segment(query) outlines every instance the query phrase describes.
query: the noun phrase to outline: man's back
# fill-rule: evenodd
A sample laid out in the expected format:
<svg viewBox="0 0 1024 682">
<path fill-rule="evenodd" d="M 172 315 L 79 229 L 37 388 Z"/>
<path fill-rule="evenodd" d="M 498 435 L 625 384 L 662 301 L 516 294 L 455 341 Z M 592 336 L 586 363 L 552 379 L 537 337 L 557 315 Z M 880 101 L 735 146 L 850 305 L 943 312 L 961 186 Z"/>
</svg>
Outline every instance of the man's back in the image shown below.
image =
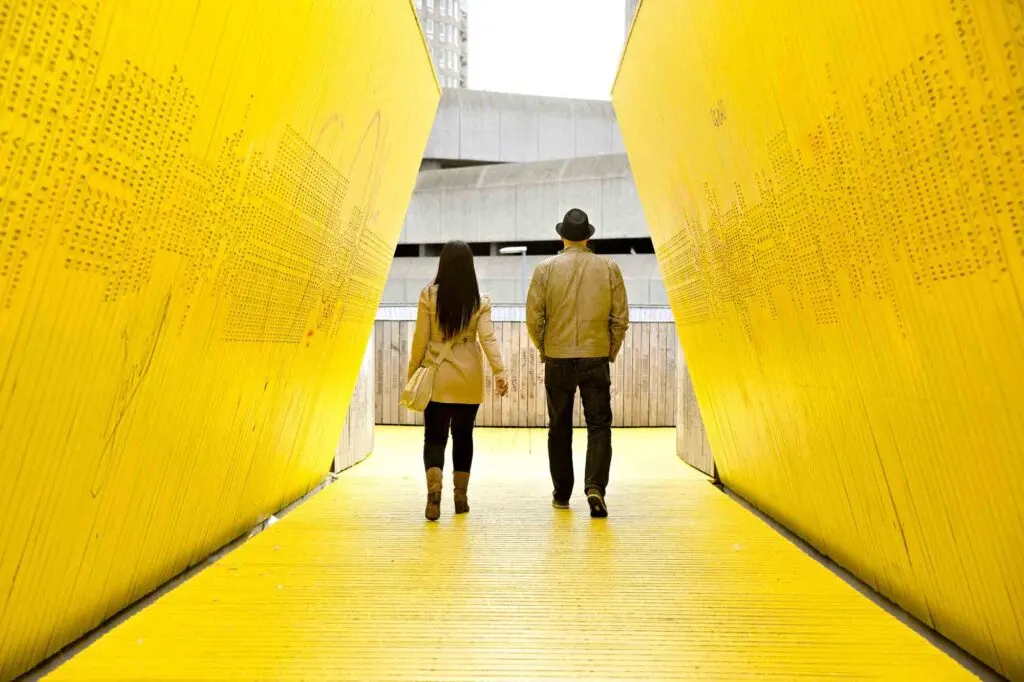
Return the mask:
<svg viewBox="0 0 1024 682">
<path fill-rule="evenodd" d="M 570 246 L 557 256 L 543 262 L 535 271 L 527 303 L 527 322 L 532 339 L 546 358 L 608 358 L 613 361 L 621 346 L 628 323 L 628 305 L 621 271 L 613 260 L 594 254 L 583 246 Z"/>
<path fill-rule="evenodd" d="M 527 297 L 526 316 L 529 335 L 545 361 L 544 380 L 549 419 L 548 442 L 549 465 L 554 486 L 552 504 L 559 509 L 568 509 L 575 478 L 572 457 L 573 404 L 579 390 L 588 432 L 585 490 L 592 518 L 605 518 L 608 512 L 604 497 L 608 482 L 612 454 L 611 433 L 612 416 L 610 362 L 614 361 L 621 347 L 628 324 L 628 304 L 621 271 L 614 261 L 594 254 L 587 249 L 587 244 L 596 231 L 585 211 L 575 208 L 568 211 L 556 230 L 565 245 L 565 250 L 536 268 Z"/>
</svg>

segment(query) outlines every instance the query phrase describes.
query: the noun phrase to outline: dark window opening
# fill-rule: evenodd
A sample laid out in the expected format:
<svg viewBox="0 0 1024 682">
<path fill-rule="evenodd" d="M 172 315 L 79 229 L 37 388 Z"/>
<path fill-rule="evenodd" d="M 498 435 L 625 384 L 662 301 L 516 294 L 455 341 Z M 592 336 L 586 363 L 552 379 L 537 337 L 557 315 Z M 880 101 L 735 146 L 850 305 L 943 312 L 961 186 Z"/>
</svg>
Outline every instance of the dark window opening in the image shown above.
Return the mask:
<svg viewBox="0 0 1024 682">
<path fill-rule="evenodd" d="M 505 162 L 492 162 L 471 160 L 451 159 L 423 159 L 421 162 L 421 170 L 455 169 L 495 165 L 503 165 Z"/>
<path fill-rule="evenodd" d="M 559 241 L 532 241 L 528 242 L 502 242 L 497 244 L 496 252 L 499 252 L 501 248 L 517 246 L 527 246 L 527 256 L 548 256 L 557 254 L 562 248 L 562 243 Z"/>
<path fill-rule="evenodd" d="M 590 244 L 590 248 L 596 253 L 608 255 L 627 254 L 655 254 L 653 244 L 650 238 L 646 238 L 638 239 L 634 238 L 632 239 L 595 239 Z"/>
<path fill-rule="evenodd" d="M 549 241 L 491 242 L 474 242 L 468 243 L 475 257 L 498 256 L 501 248 L 526 245 L 528 256 L 554 256 L 563 249 L 563 242 L 554 240 Z M 604 255 L 655 254 L 652 240 L 647 238 L 595 239 L 590 242 L 590 249 L 596 253 Z M 439 257 L 444 244 L 398 244 L 394 254 L 396 258 L 421 257 Z"/>
</svg>

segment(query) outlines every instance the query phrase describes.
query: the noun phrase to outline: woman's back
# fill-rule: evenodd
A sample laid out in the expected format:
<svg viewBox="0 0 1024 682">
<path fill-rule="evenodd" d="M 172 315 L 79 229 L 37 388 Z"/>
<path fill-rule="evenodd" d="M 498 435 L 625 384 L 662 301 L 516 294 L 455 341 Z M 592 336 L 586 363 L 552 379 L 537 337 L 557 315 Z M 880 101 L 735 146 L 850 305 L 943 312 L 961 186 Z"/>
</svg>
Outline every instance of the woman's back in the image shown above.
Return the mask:
<svg viewBox="0 0 1024 682">
<path fill-rule="evenodd" d="M 484 397 L 484 377 L 483 356 L 485 351 L 496 376 L 504 375 L 505 371 L 491 321 L 491 305 L 488 297 L 482 297 L 479 307 L 471 314 L 468 322 L 452 336 L 448 336 L 442 329 L 438 314 L 438 285 L 430 285 L 421 292 L 416 330 L 414 336 L 410 361 L 410 374 L 425 361 L 434 362 L 449 339 L 453 342 L 447 360 L 438 366 L 431 400 L 442 403 L 481 404 Z"/>
<path fill-rule="evenodd" d="M 436 281 L 421 291 L 408 371 L 410 379 L 423 364 L 436 365 L 429 403 L 424 410 L 424 459 L 428 488 L 426 519 L 436 521 L 440 516 L 440 495 L 445 452 L 449 430 L 452 435 L 453 476 L 456 514 L 470 511 L 466 494 L 473 455 L 472 431 L 478 409 L 484 398 L 483 353 L 487 355 L 496 379 L 496 386 L 502 396 L 507 389 L 507 378 L 491 321 L 490 301 L 479 294 L 471 250 L 464 242 L 449 242 L 442 250 Z"/>
<path fill-rule="evenodd" d="M 451 242 L 443 250 L 435 282 L 423 289 L 419 299 L 417 320 L 410 357 L 409 377 L 426 361 L 434 363 L 447 342 L 451 340 L 452 348 L 445 362 L 438 365 L 433 387 L 432 400 L 440 403 L 481 404 L 484 397 L 484 376 L 483 357 L 485 353 L 495 375 L 504 378 L 505 372 L 491 320 L 491 305 L 488 297 L 480 297 L 470 248 L 461 242 Z"/>
</svg>

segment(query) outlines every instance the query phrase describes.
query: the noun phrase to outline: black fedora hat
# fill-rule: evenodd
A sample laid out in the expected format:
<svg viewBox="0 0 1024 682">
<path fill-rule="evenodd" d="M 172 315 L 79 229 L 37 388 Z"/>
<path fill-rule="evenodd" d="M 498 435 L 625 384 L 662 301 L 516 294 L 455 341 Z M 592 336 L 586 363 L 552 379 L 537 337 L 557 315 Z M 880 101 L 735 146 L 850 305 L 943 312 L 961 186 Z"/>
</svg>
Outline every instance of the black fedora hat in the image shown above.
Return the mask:
<svg viewBox="0 0 1024 682">
<path fill-rule="evenodd" d="M 595 228 L 589 221 L 587 214 L 583 211 L 574 207 L 568 211 L 561 222 L 556 225 L 556 230 L 559 235 L 565 239 L 576 242 L 589 240 L 595 233 Z"/>
</svg>

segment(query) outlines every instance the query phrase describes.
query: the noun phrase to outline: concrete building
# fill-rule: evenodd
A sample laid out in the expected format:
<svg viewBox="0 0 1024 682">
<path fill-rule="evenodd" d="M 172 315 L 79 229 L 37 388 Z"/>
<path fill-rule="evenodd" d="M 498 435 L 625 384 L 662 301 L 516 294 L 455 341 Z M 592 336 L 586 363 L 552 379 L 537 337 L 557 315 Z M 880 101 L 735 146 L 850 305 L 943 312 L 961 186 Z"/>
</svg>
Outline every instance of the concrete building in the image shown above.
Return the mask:
<svg viewBox="0 0 1024 682">
<path fill-rule="evenodd" d="M 467 0 L 414 0 L 424 34 L 428 44 L 441 86 L 445 88 L 464 88 L 468 86 L 468 41 Z"/>
<path fill-rule="evenodd" d="M 414 305 L 420 290 L 436 271 L 436 258 L 444 242 L 459 238 L 473 247 L 481 287 L 497 305 L 522 303 L 525 281 L 537 263 L 562 248 L 554 227 L 570 207 L 585 209 L 598 230 L 592 249 L 615 259 L 622 269 L 630 300 L 633 305 L 666 305 L 667 299 L 612 106 L 607 102 L 491 93 L 468 90 L 446 90 L 443 95 L 383 298 L 384 304 Z M 498 255 L 504 246 L 527 246 L 526 257 Z"/>
<path fill-rule="evenodd" d="M 632 305 L 667 305 L 667 298 L 629 166 L 621 134 L 610 102 L 486 92 L 467 89 L 468 57 L 467 0 L 414 0 L 444 90 L 383 297 L 384 305 L 415 305 L 420 290 L 434 275 L 440 250 L 445 242 L 457 238 L 472 245 L 481 287 L 498 306 L 523 302 L 526 279 L 540 260 L 556 253 L 562 246 L 553 228 L 570 207 L 583 207 L 599 230 L 591 248 L 618 261 L 622 270 Z M 499 251 L 506 246 L 527 247 L 526 256 L 500 256 Z M 638 0 L 626 0 L 627 32 Z"/>
<path fill-rule="evenodd" d="M 452 239 L 481 244 L 492 243 L 533 244 L 558 240 L 553 228 L 567 209 L 576 206 L 584 208 L 599 231 L 598 240 L 643 240 L 649 236 L 628 163 L 624 154 L 572 158 L 564 160 L 482 166 L 420 173 L 400 239 L 400 244 L 440 244 Z"/>
<path fill-rule="evenodd" d="M 445 90 L 442 94 L 433 129 L 424 154 L 429 167 L 458 166 L 487 163 L 514 163 L 544 161 L 609 154 L 624 154 L 625 150 L 611 102 L 544 97 L 466 90 Z"/>
<path fill-rule="evenodd" d="M 524 294 L 530 276 L 538 264 L 548 257 L 527 255 L 523 264 L 518 256 L 479 256 L 474 259 L 481 292 L 490 296 L 494 305 L 521 305 L 525 299 Z M 610 256 L 620 265 L 630 306 L 668 306 L 668 301 L 655 254 L 638 254 Z M 435 276 L 438 260 L 435 256 L 418 258 L 395 258 L 382 300 L 382 305 L 415 305 L 421 291 Z M 523 276 L 524 264 L 526 273 L 525 281 Z"/>
</svg>

